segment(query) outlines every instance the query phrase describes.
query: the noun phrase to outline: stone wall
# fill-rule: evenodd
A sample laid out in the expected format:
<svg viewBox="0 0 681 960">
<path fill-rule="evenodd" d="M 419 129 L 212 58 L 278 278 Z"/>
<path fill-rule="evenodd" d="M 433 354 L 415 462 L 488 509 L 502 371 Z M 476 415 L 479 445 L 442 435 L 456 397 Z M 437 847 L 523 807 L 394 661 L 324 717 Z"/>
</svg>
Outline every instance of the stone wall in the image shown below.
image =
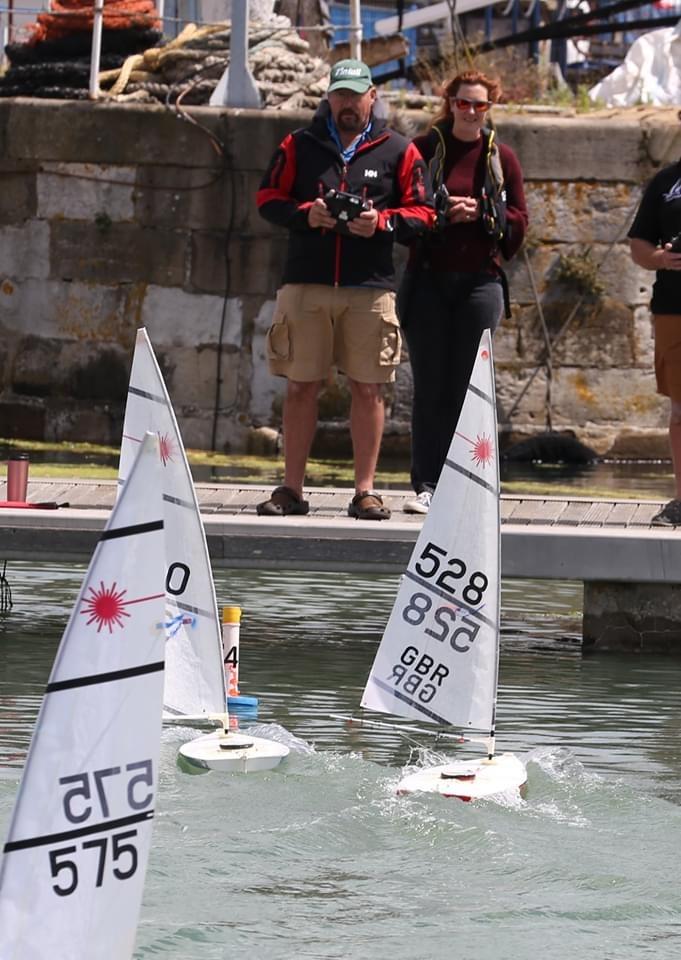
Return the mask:
<svg viewBox="0 0 681 960">
<path fill-rule="evenodd" d="M 264 345 L 287 237 L 257 216 L 253 196 L 270 154 L 286 132 L 308 121 L 308 115 L 194 108 L 185 118 L 164 107 L 22 100 L 0 102 L 0 436 L 118 443 L 135 328 L 146 325 L 157 352 L 188 446 L 236 450 L 252 449 L 263 427 L 278 427 L 283 383 L 267 374 Z M 525 172 L 532 227 L 527 247 L 509 269 L 514 313 L 495 337 L 500 422 L 508 440 L 544 430 L 549 419 L 555 429 L 572 428 L 582 440 L 611 455 L 659 456 L 666 454 L 666 406 L 655 394 L 647 304 L 652 276 L 632 266 L 624 237 L 645 178 L 681 153 L 681 135 L 675 111 L 633 109 L 622 115 L 552 116 L 534 112 L 513 113 L 498 109 L 498 135 L 518 152 Z M 330 385 L 322 399 L 324 449 L 347 450 L 347 391 L 341 381 Z M 555 279 L 560 254 L 586 256 L 585 263 L 602 263 L 603 296 L 582 301 L 575 286 Z M 405 450 L 408 443 L 410 375 L 405 361 L 390 396 L 385 449 Z M 572 316 L 552 354 L 551 377 L 544 362 L 545 327 L 553 337 Z M 401 115 L 398 122 L 410 133 L 425 123 L 422 115 Z"/>
</svg>

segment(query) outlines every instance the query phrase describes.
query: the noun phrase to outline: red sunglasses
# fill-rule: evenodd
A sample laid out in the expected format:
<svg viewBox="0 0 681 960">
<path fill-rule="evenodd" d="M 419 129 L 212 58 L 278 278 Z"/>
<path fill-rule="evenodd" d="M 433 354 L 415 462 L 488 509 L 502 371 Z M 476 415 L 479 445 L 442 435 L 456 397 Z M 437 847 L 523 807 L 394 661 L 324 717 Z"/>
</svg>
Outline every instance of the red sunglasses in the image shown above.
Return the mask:
<svg viewBox="0 0 681 960">
<path fill-rule="evenodd" d="M 467 98 L 455 97 L 451 97 L 450 99 L 459 110 L 467 110 L 472 107 L 476 113 L 483 113 L 490 109 L 491 101 L 486 100 L 482 101 L 478 100 L 472 100 Z"/>
</svg>

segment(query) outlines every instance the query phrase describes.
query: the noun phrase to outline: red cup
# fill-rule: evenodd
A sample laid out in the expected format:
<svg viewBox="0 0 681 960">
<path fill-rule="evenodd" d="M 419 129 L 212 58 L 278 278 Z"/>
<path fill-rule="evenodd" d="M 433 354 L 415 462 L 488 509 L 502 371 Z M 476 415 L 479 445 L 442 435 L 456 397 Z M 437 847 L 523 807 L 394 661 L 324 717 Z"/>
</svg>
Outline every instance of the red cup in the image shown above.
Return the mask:
<svg viewBox="0 0 681 960">
<path fill-rule="evenodd" d="M 13 502 L 26 502 L 28 478 L 29 458 L 28 454 L 18 454 L 9 458 L 7 464 L 7 500 Z"/>
</svg>

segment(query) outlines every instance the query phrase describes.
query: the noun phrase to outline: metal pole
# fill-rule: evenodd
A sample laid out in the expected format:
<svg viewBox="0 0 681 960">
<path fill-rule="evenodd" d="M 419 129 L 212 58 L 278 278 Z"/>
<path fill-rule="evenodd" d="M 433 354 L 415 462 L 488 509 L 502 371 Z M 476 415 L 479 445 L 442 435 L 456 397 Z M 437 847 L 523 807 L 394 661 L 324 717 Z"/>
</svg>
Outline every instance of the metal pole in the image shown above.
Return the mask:
<svg viewBox="0 0 681 960">
<path fill-rule="evenodd" d="M 232 29 L 230 41 L 230 61 L 226 81 L 226 105 L 230 107 L 243 108 L 259 108 L 261 104 L 260 92 L 250 71 L 247 58 L 248 46 L 249 0 L 243 0 L 232 4 Z M 224 78 L 224 74 L 214 93 L 216 102 L 219 98 L 218 90 Z M 217 105 L 211 96 L 210 105 Z"/>
<path fill-rule="evenodd" d="M 5 51 L 5 47 L 9 42 L 9 24 L 5 22 L 5 19 L 1 11 L 0 14 L 0 68 L 4 66 L 6 61 Z"/>
<path fill-rule="evenodd" d="M 349 36 L 350 52 L 351 58 L 361 60 L 362 54 L 362 25 L 360 7 L 360 0 L 350 0 L 350 19 Z"/>
<path fill-rule="evenodd" d="M 99 88 L 98 77 L 100 66 L 101 44 L 103 17 L 104 0 L 94 0 L 94 12 L 90 68 L 89 89 L 89 99 L 96 100 L 99 96 Z"/>
</svg>

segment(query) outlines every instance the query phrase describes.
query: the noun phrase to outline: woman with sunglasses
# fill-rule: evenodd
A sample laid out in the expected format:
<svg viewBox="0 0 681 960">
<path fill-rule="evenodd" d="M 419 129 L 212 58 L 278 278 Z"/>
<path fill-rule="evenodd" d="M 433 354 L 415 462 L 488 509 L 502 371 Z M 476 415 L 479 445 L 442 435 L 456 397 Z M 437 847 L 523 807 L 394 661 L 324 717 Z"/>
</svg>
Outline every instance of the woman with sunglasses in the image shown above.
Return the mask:
<svg viewBox="0 0 681 960">
<path fill-rule="evenodd" d="M 442 106 L 429 132 L 413 141 L 426 161 L 439 201 L 439 228 L 425 240 L 411 247 L 406 273 L 398 296 L 398 309 L 408 345 L 413 377 L 411 482 L 417 496 L 403 506 L 406 512 L 426 514 L 456 426 L 469 382 L 481 333 L 485 329 L 497 329 L 506 299 L 499 254 L 509 260 L 520 248 L 528 225 L 521 168 L 514 152 L 502 143 L 495 147 L 483 127 L 490 107 L 500 98 L 500 85 L 481 72 L 471 71 L 457 75 L 444 86 Z"/>
</svg>

